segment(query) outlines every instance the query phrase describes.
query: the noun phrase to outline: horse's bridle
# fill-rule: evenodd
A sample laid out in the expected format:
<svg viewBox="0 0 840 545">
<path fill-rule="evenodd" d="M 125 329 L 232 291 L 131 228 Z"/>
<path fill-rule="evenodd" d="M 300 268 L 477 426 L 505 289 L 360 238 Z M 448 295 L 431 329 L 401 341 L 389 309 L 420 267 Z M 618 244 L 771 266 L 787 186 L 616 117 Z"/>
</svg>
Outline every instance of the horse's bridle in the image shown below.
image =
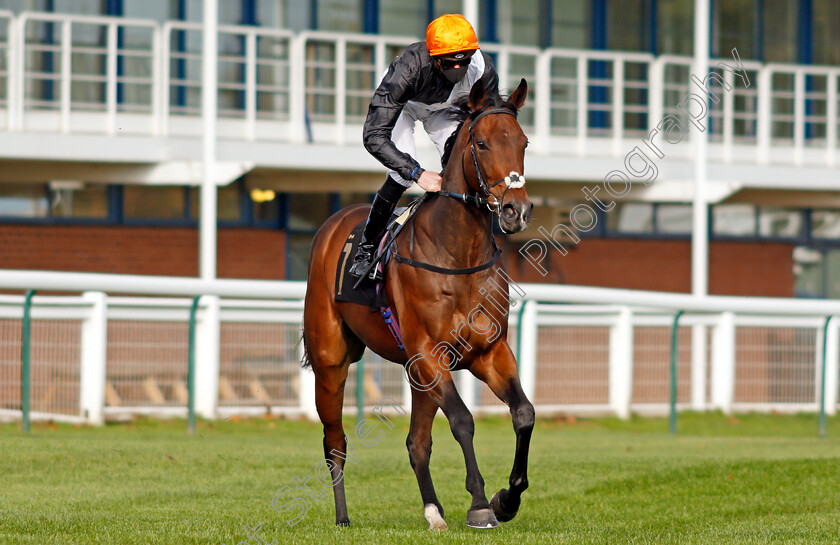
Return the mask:
<svg viewBox="0 0 840 545">
<path fill-rule="evenodd" d="M 492 184 L 488 185 L 479 164 L 475 148 L 475 141 L 473 129 L 476 124 L 482 117 L 492 114 L 507 114 L 516 116 L 515 112 L 509 109 L 500 107 L 486 110 L 479 113 L 471 123 L 469 129 L 469 136 L 471 155 L 480 188 L 485 197 L 441 190 L 435 193 L 439 195 L 457 199 L 469 204 L 473 204 L 478 207 L 486 206 L 491 213 L 496 212 L 501 229 L 501 211 L 508 190 L 524 187 L 525 183 L 524 176 L 514 171 L 507 176 L 496 181 Z M 442 274 L 453 275 L 460 275 L 471 274 L 485 270 L 495 265 L 501 256 L 501 250 L 498 246 L 495 237 L 490 237 L 495 249 L 493 257 L 482 265 L 464 268 L 445 268 L 413 260 L 414 228 L 412 223 L 409 247 L 409 257 L 399 255 L 395 238 L 393 242 L 393 256 L 397 262 L 419 268 Z M 489 190 L 503 182 L 507 183 L 507 187 L 500 201 Z M 465 152 L 461 160 L 464 177 L 466 181 Z M 495 202 L 489 201 L 492 196 Z"/>
<path fill-rule="evenodd" d="M 480 112 L 471 122 L 469 128 L 469 148 L 479 187 L 484 195 L 484 199 L 477 195 L 468 195 L 439 190 L 438 194 L 455 198 L 480 206 L 484 205 L 492 212 L 496 213 L 499 217 L 501 223 L 501 212 L 507 192 L 511 189 L 522 188 L 525 184 L 525 178 L 520 173 L 513 171 L 508 175 L 488 185 L 478 160 L 474 134 L 473 130 L 479 120 L 485 116 L 493 114 L 506 114 L 516 116 L 515 112 L 507 108 L 499 107 L 490 109 Z M 495 197 L 490 190 L 503 182 L 508 185 L 500 200 Z M 462 169 L 466 180 L 465 156 L 462 160 Z"/>
</svg>

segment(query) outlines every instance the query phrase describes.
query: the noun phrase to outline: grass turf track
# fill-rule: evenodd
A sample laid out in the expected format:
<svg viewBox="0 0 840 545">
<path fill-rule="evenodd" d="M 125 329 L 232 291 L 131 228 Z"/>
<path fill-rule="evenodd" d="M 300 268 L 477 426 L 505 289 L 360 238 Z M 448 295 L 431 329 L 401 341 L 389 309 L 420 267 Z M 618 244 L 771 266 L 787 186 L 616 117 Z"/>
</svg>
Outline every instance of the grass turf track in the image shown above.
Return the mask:
<svg viewBox="0 0 840 545">
<path fill-rule="evenodd" d="M 829 420 L 829 438 L 816 439 L 816 416 L 749 415 L 730 418 L 714 414 L 685 414 L 680 416 L 680 436 L 669 436 L 665 419 L 538 420 L 531 449 L 529 486 L 518 517 L 494 530 L 472 530 L 463 525 L 470 500 L 464 488 L 464 461 L 444 419 L 435 421 L 432 473 L 450 530 L 442 535 L 427 531 L 420 498 L 404 445 L 409 420 L 400 418 L 379 444 L 368 448 L 356 442 L 358 465 L 348 465 L 346 479 L 351 528 L 335 528 L 331 490 L 322 502 L 309 501 L 309 512 L 299 524 L 289 527 L 271 506 L 272 495 L 283 486 L 295 487 L 293 477 L 309 478 L 314 491 L 322 490 L 315 480 L 315 465 L 323 458 L 320 424 L 270 419 L 200 423 L 197 436 L 186 436 L 184 420 L 145 420 L 96 428 L 36 423 L 28 437 L 14 424 L 0 424 L 0 544 L 258 544 L 243 528 L 260 524 L 265 544 L 390 544 L 675 543 L 704 545 L 718 543 L 840 543 L 840 419 Z M 488 496 L 506 484 L 513 457 L 514 439 L 508 418 L 479 418 L 476 423 L 476 449 Z M 352 435 L 353 419 L 346 420 L 346 430 Z"/>
</svg>

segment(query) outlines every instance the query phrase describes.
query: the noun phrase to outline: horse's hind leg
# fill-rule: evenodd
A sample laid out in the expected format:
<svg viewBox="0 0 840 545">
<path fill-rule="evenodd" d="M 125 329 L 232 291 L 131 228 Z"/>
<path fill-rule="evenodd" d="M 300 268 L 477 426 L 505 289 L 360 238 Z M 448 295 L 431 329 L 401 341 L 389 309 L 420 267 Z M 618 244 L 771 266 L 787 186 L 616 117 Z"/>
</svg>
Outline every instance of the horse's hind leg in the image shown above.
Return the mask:
<svg viewBox="0 0 840 545">
<path fill-rule="evenodd" d="M 432 443 L 431 433 L 434 417 L 437 411 L 438 407 L 434 400 L 425 392 L 412 389 L 412 407 L 410 428 L 406 443 L 411 465 L 415 472 L 424 506 L 424 515 L 429 524 L 429 529 L 442 531 L 448 529 L 444 518 L 444 511 L 436 495 L 429 468 Z"/>
<path fill-rule="evenodd" d="M 359 359 L 364 347 L 358 339 L 343 326 L 336 316 L 330 316 L 328 312 L 320 312 L 316 320 L 308 321 L 306 312 L 304 318 L 304 334 L 307 352 L 316 378 L 315 395 L 316 407 L 324 429 L 324 452 L 332 477 L 336 516 L 336 525 L 350 526 L 346 503 L 343 471 L 345 459 L 348 459 L 347 443 L 342 423 L 342 415 L 344 396 L 344 389 L 350 363 Z M 349 459 L 354 459 L 351 452 Z"/>
<path fill-rule="evenodd" d="M 332 474 L 334 498 L 336 513 L 336 525 L 349 526 L 350 522 L 347 510 L 343 474 L 344 463 L 347 456 L 347 444 L 342 422 L 342 414 L 345 382 L 348 374 L 349 362 L 343 361 L 338 365 L 325 365 L 316 369 L 316 388 L 315 395 L 317 411 L 323 424 L 324 438 L 323 442 L 325 458 L 328 462 Z M 314 363 L 313 369 L 317 368 Z"/>
<path fill-rule="evenodd" d="M 530 442 L 535 420 L 534 407 L 527 398 L 519 381 L 516 360 L 507 344 L 500 344 L 489 358 L 484 359 L 481 365 L 474 366 L 470 369 L 478 378 L 484 381 L 499 398 L 509 406 L 516 438 L 516 448 L 513 466 L 509 479 L 509 489 L 500 489 L 491 499 L 491 505 L 499 521 L 506 522 L 514 518 L 519 508 L 522 494 L 528 487 L 527 468 Z"/>
</svg>

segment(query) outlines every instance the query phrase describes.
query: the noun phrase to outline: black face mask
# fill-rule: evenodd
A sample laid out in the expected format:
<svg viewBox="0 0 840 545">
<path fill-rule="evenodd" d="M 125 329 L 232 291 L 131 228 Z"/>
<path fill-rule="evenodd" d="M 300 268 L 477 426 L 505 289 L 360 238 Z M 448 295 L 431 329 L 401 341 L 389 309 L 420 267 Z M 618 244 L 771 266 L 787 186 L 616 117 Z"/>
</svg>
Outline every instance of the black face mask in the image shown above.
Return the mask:
<svg viewBox="0 0 840 545">
<path fill-rule="evenodd" d="M 456 83 L 462 79 L 466 74 L 468 69 L 468 65 L 464 65 L 457 68 L 446 68 L 442 69 L 443 74 L 450 83 Z"/>
</svg>

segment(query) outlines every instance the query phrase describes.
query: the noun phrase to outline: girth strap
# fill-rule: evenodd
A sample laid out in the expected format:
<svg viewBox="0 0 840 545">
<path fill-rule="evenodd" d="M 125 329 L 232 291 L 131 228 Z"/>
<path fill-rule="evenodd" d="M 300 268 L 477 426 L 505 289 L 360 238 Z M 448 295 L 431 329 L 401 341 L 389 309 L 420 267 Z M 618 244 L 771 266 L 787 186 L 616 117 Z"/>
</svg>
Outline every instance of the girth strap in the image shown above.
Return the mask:
<svg viewBox="0 0 840 545">
<path fill-rule="evenodd" d="M 467 268 L 457 268 L 453 269 L 440 267 L 401 256 L 395 250 L 393 254 L 394 259 L 400 263 L 442 274 L 453 275 L 464 275 L 482 271 L 488 269 L 497 263 L 502 252 L 497 246 L 491 260 L 481 265 Z"/>
</svg>

